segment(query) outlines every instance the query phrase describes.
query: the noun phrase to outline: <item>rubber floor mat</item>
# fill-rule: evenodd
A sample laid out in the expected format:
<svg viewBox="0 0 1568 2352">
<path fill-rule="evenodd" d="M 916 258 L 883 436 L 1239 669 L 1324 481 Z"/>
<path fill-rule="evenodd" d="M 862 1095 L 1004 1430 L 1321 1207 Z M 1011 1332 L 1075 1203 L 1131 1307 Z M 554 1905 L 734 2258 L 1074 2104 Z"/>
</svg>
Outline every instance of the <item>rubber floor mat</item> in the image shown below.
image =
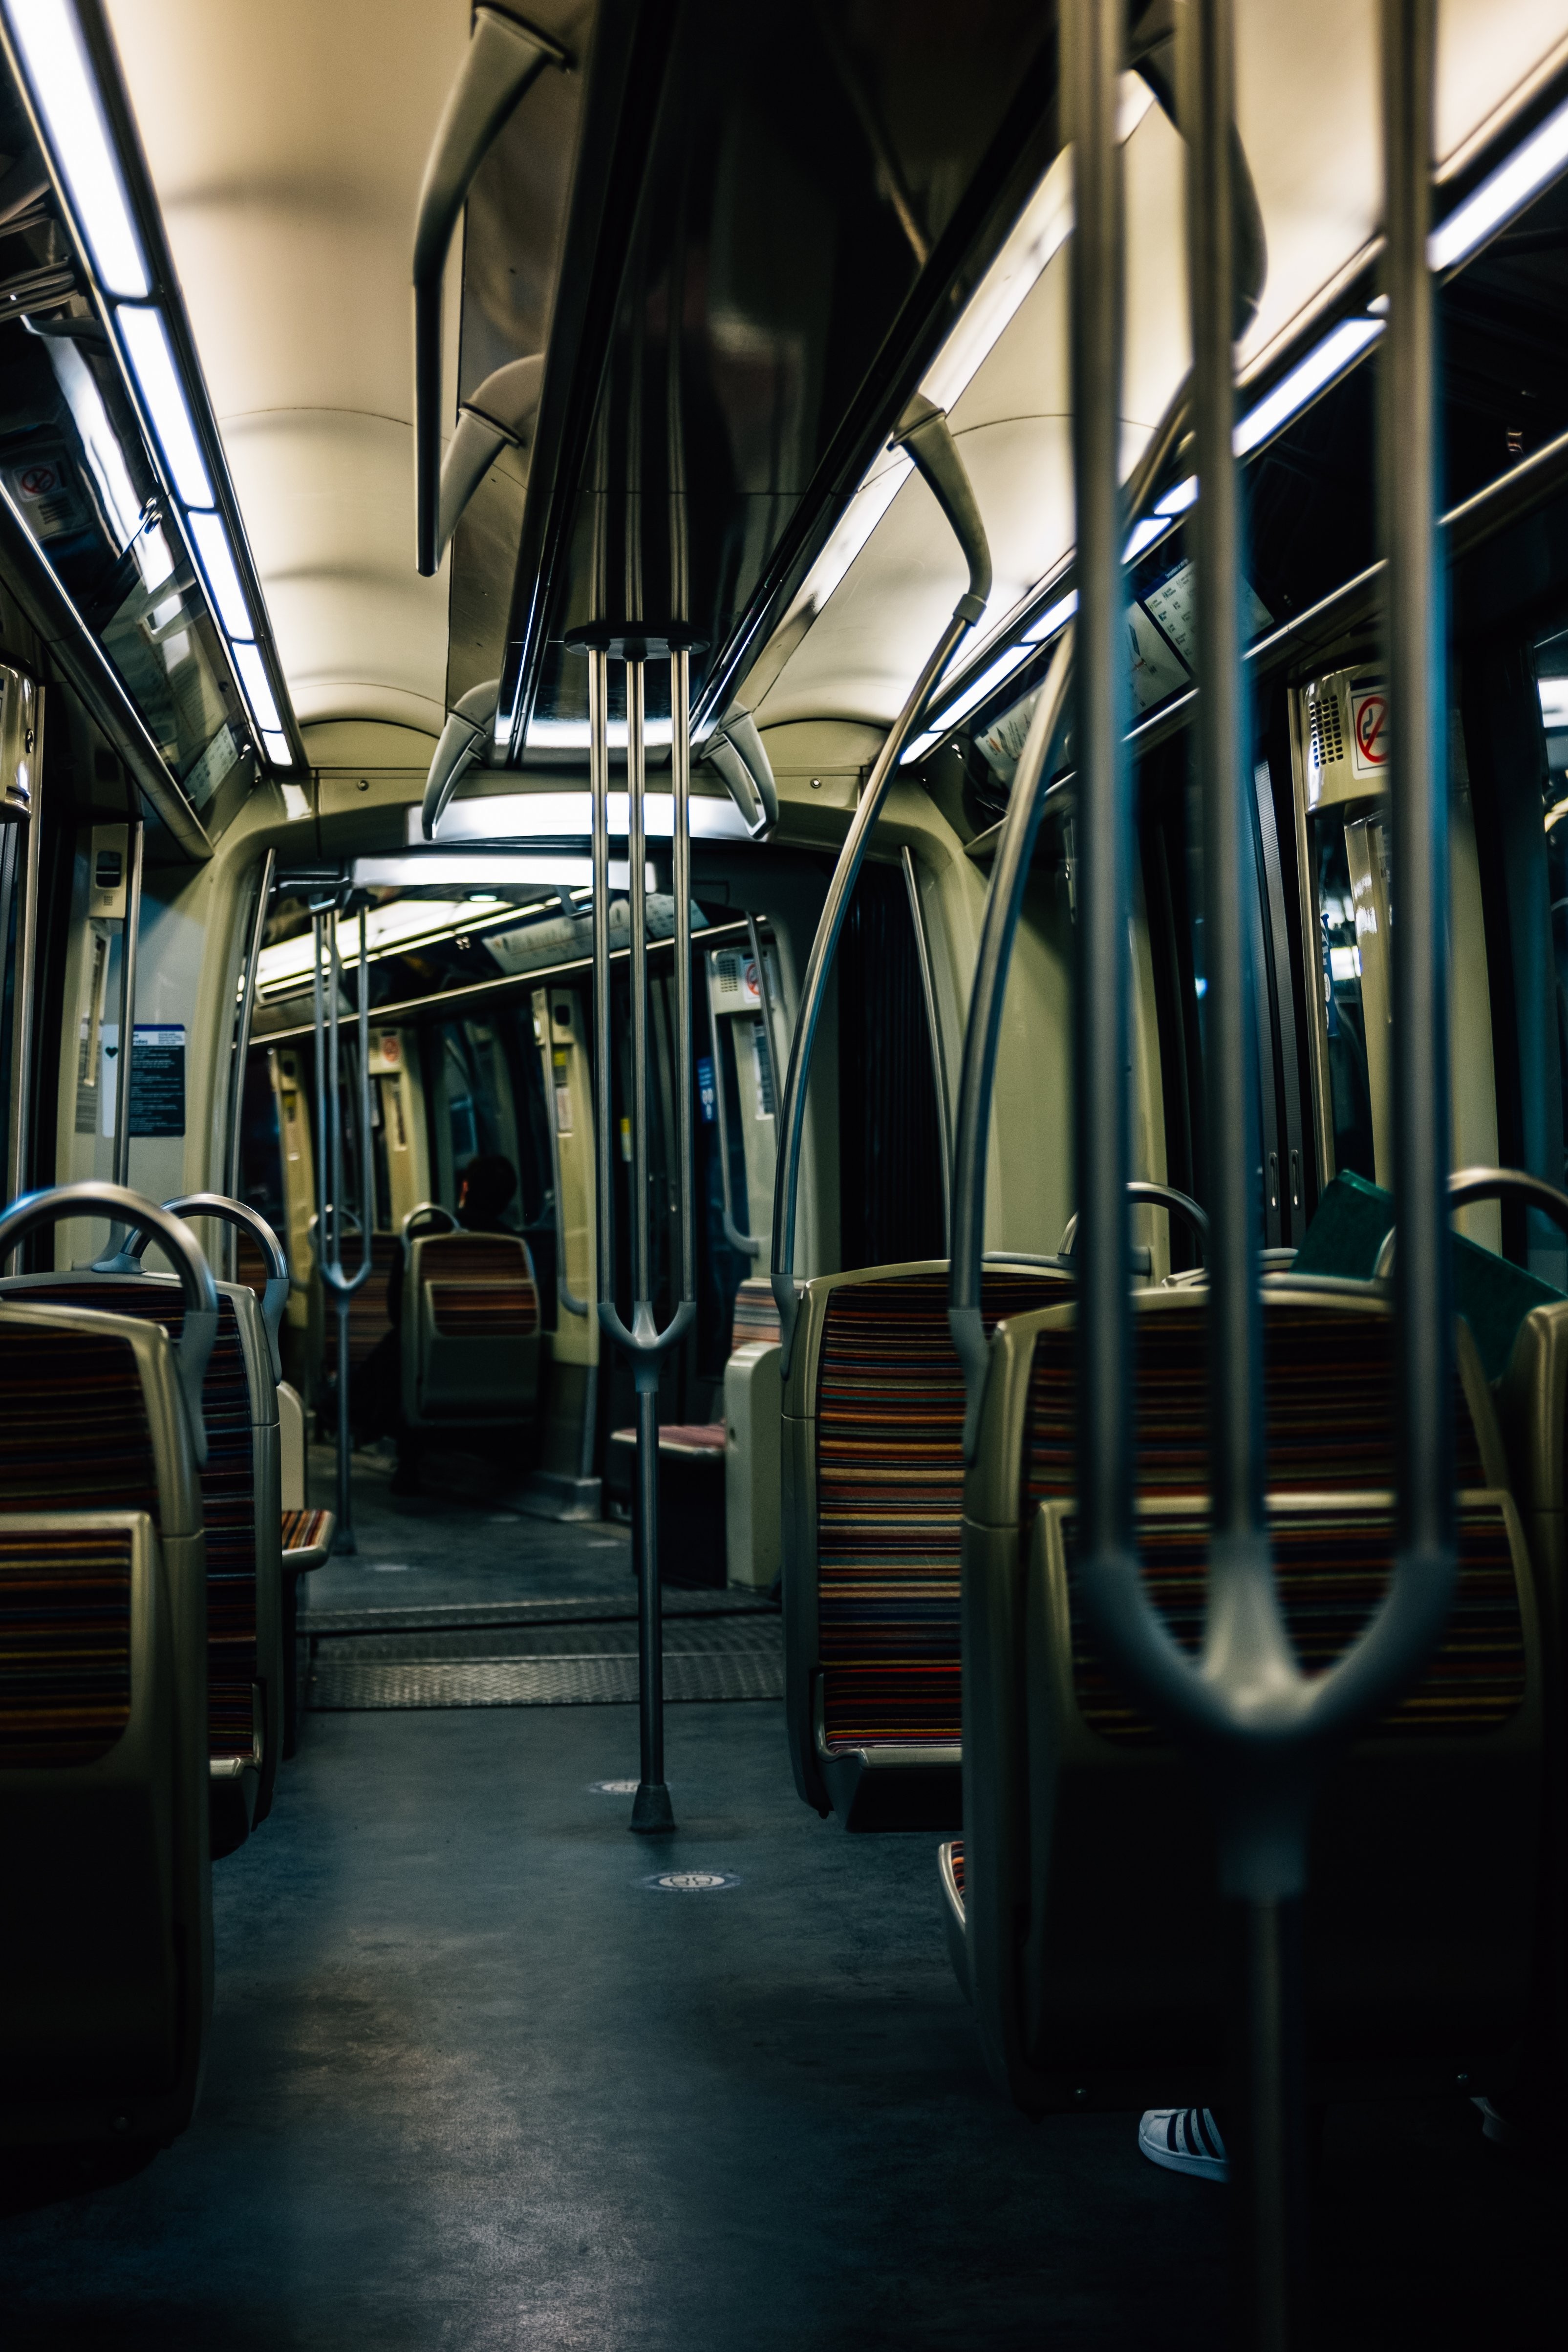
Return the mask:
<svg viewBox="0 0 1568 2352">
<path fill-rule="evenodd" d="M 638 1696 L 637 1655 L 624 1653 L 506 1658 L 316 1664 L 310 1678 L 308 1706 L 316 1712 L 402 1709 L 636 1704 Z M 664 1659 L 664 1696 L 668 1703 L 781 1699 L 784 1694 L 782 1646 L 773 1652 L 667 1653 Z"/>
</svg>

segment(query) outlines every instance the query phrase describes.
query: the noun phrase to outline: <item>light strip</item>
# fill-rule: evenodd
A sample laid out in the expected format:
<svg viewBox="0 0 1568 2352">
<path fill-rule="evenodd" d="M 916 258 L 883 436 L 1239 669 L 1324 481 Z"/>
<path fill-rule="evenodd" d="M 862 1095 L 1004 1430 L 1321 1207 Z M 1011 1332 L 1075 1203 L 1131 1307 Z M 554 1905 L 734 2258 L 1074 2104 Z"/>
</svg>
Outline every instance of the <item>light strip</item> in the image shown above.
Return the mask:
<svg viewBox="0 0 1568 2352">
<path fill-rule="evenodd" d="M 254 643 L 230 642 L 230 651 L 258 732 L 282 734 L 281 721 L 259 648 Z"/>
<path fill-rule="evenodd" d="M 254 634 L 254 626 L 222 518 L 215 511 L 191 510 L 186 518 L 205 584 L 225 631 L 233 638 L 248 638 Z"/>
<path fill-rule="evenodd" d="M 1568 166 L 1568 104 L 1566 100 L 1429 234 L 1428 267 L 1436 273 L 1448 270 L 1466 258 Z"/>
<path fill-rule="evenodd" d="M 496 794 L 454 800 L 444 813 L 437 827 L 438 841 L 588 838 L 592 825 L 592 799 L 587 790 Z M 744 818 L 731 799 L 699 793 L 689 800 L 692 838 L 749 840 L 751 836 Z M 647 793 L 645 797 L 645 830 L 649 838 L 670 838 L 673 832 L 673 799 L 668 793 Z M 608 794 L 608 820 L 611 835 L 625 838 L 629 825 L 628 795 L 623 791 Z M 416 804 L 407 812 L 408 841 L 413 847 L 424 841 L 422 812 Z"/>
<path fill-rule="evenodd" d="M 588 887 L 593 881 L 590 856 L 561 852 L 505 852 L 396 854 L 356 859 L 353 866 L 353 887 L 371 888 L 478 888 L 485 886 L 534 884 L 558 888 Z M 623 859 L 610 862 L 610 888 L 625 890 L 629 887 L 629 861 Z M 658 887 L 652 866 L 646 867 L 646 887 L 651 890 Z"/>
<path fill-rule="evenodd" d="M 1247 456 L 1279 430 L 1369 348 L 1384 331 L 1381 318 L 1362 317 L 1344 320 L 1236 425 L 1233 444 L 1237 457 Z"/>
<path fill-rule="evenodd" d="M 151 290 L 150 276 L 74 8 L 65 0 L 5 0 L 5 13 L 75 215 L 90 252 L 99 282 L 112 295 L 144 298 Z"/>
<path fill-rule="evenodd" d="M 115 321 L 130 361 L 132 373 L 177 495 L 186 506 L 211 507 L 214 501 L 213 490 L 161 312 L 152 308 L 126 306 L 115 310 Z"/>
</svg>

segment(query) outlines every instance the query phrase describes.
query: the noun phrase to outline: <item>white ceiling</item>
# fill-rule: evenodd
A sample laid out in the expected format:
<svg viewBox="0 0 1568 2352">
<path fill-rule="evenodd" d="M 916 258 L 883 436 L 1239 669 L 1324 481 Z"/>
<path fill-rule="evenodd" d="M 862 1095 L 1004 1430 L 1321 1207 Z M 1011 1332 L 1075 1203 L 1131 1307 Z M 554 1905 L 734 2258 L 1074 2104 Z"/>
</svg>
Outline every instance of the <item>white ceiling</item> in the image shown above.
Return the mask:
<svg viewBox="0 0 1568 2352">
<path fill-rule="evenodd" d="M 300 721 L 373 719 L 437 732 L 444 716 L 447 578 L 420 579 L 414 563 L 410 258 L 416 202 L 434 131 L 468 40 L 469 0 L 108 0 L 108 11 Z M 448 269 L 447 415 L 454 406 L 458 268 Z"/>
</svg>

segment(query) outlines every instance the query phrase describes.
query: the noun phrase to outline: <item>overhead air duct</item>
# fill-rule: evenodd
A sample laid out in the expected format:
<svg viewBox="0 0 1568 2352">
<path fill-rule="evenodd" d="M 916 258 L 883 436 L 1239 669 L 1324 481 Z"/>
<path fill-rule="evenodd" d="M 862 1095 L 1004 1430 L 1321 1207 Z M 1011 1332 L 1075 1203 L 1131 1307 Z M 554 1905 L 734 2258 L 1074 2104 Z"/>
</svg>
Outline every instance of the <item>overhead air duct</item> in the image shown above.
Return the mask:
<svg viewBox="0 0 1568 2352">
<path fill-rule="evenodd" d="M 777 790 L 768 756 L 750 711 L 732 711 L 705 743 L 702 756 L 717 772 L 740 811 L 752 838 L 764 838 L 777 824 L 779 811 Z"/>
<path fill-rule="evenodd" d="M 437 561 L 445 553 L 462 513 L 503 447 L 531 448 L 543 376 L 543 354 L 532 354 L 495 370 L 459 407 L 457 430 L 441 463 Z"/>
<path fill-rule="evenodd" d="M 425 839 L 433 841 L 438 822 L 459 781 L 472 765 L 485 763 L 500 695 L 500 679 L 491 679 L 470 689 L 459 700 L 445 724 L 428 771 L 422 808 L 422 827 Z"/>
</svg>

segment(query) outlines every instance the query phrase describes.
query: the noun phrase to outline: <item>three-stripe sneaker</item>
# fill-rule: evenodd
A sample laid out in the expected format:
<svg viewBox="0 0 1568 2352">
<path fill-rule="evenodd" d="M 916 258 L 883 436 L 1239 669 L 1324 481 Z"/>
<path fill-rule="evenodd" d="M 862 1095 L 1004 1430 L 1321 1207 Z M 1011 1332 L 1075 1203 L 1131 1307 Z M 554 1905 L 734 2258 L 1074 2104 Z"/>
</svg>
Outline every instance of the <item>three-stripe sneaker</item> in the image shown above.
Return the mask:
<svg viewBox="0 0 1568 2352">
<path fill-rule="evenodd" d="M 1211 2109 L 1190 2107 L 1145 2111 L 1140 2121 L 1138 2139 L 1141 2153 L 1158 2167 L 1223 2183 L 1228 2177 L 1228 2162 L 1222 2137 Z"/>
</svg>

